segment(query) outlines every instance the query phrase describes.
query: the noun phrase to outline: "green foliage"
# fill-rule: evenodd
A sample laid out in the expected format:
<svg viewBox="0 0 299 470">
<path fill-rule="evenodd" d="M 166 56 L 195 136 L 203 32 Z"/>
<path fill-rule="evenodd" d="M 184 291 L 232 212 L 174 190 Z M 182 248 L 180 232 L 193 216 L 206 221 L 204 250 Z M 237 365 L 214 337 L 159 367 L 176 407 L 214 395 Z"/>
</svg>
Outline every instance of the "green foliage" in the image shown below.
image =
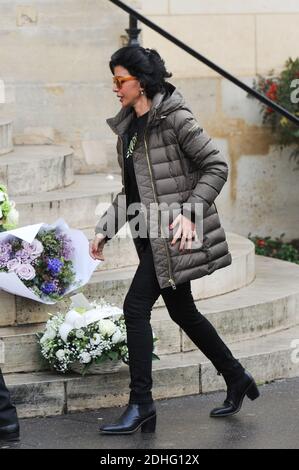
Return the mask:
<svg viewBox="0 0 299 470">
<path fill-rule="evenodd" d="M 39 233 L 36 238 L 43 244 L 44 248 L 44 255 L 52 258 L 60 256 L 62 245 L 61 241 L 56 238 L 56 229 L 50 229 L 52 230 L 38 232 Z"/>
<path fill-rule="evenodd" d="M 299 264 L 299 251 L 290 243 L 286 243 L 283 241 L 284 233 L 274 239 L 269 236 L 265 237 L 256 236 L 252 236 L 249 232 L 248 237 L 255 245 L 255 250 L 256 254 L 271 257 L 280 259 L 292 262 Z"/>
</svg>

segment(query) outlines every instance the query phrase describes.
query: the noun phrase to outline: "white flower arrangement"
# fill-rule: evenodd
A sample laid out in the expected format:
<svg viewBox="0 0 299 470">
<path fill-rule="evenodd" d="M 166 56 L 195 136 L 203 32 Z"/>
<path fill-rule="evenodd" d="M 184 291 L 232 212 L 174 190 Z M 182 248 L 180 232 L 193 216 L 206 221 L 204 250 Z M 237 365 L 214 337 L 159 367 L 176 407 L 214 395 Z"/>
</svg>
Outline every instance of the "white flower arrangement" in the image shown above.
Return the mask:
<svg viewBox="0 0 299 470">
<path fill-rule="evenodd" d="M 86 373 L 92 364 L 100 364 L 107 361 L 118 361 L 122 360 L 125 364 L 129 364 L 126 328 L 125 321 L 122 310 L 107 302 L 102 298 L 97 302 L 90 303 L 88 308 L 84 307 L 73 307 L 67 314 L 59 313 L 52 315 L 46 324 L 45 331 L 37 336 L 41 349 L 41 354 L 51 367 L 57 371 L 64 373 L 72 369 L 72 366 L 79 363 L 82 367 L 82 376 Z M 154 346 L 153 359 L 160 359 L 155 353 L 155 347 Z M 158 339 L 153 333 L 154 344 Z M 80 294 L 78 296 L 85 297 Z"/>
</svg>

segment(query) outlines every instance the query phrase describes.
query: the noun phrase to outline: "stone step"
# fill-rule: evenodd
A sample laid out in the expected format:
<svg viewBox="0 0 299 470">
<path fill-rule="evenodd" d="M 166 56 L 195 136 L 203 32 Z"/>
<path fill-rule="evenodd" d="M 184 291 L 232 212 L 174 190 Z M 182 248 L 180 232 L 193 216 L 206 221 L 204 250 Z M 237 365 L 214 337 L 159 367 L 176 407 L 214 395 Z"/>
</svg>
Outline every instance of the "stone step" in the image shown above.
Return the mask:
<svg viewBox="0 0 299 470">
<path fill-rule="evenodd" d="M 2 183 L 6 185 L 10 196 L 20 196 L 28 195 L 29 199 L 35 197 L 31 194 L 37 195 L 41 192 L 49 191 L 70 185 L 73 181 L 73 150 L 68 147 L 56 145 L 18 145 L 8 154 L 0 157 L 0 178 Z M 19 207 L 21 218 L 20 225 L 28 225 L 29 223 L 22 211 L 22 207 Z M 17 203 L 17 197 L 13 198 Z"/>
<path fill-rule="evenodd" d="M 299 268 L 297 264 L 273 258 L 256 255 L 256 277 L 251 284 L 243 288 L 229 293 L 198 301 L 197 306 L 200 312 L 204 313 L 224 338 L 229 341 L 254 338 L 299 324 Z M 196 347 L 183 332 L 182 339 L 182 350 L 187 351 Z"/>
<path fill-rule="evenodd" d="M 23 195 L 14 197 L 18 209 L 20 213 L 20 226 L 34 224 L 43 222 L 52 223 L 59 218 L 63 218 L 71 227 L 79 228 L 94 227 L 107 206 L 121 189 L 121 177 L 118 175 L 110 175 L 114 178 L 109 180 L 109 175 L 102 174 L 80 175 L 75 175 L 73 183 L 65 188 L 49 191 L 40 190 L 34 194 Z"/>
<path fill-rule="evenodd" d="M 0 342 L 5 346 L 3 347 L 4 353 L 4 363 L 1 367 L 4 372 L 24 372 L 40 370 L 46 368 L 42 363 L 37 342 L 37 338 L 36 334 L 43 329 L 43 325 L 31 326 L 14 327 L 0 328 Z"/>
<path fill-rule="evenodd" d="M 137 268 L 136 262 L 139 260 L 131 237 L 122 238 L 114 237 L 105 248 L 105 256 L 108 261 L 108 270 L 105 266 L 107 260 L 99 265 L 100 269 L 94 272 L 90 281 L 83 289 L 85 295 L 92 299 L 103 297 L 108 301 L 117 304 L 121 309 L 125 297 Z M 191 281 L 194 299 L 201 299 L 223 294 L 246 286 L 254 279 L 255 271 L 255 261 L 254 246 L 252 242 L 244 237 L 228 233 L 227 238 L 232 253 L 233 261 L 231 265 L 208 276 Z M 28 299 L 14 296 L 1 290 L 0 295 L 0 327 L 26 324 L 43 323 L 48 319 L 48 312 L 53 313 L 57 311 L 57 306 L 44 305 Z M 66 297 L 60 304 L 60 309 L 67 310 L 70 302 Z M 128 266 L 109 269 L 113 265 L 112 260 L 117 264 L 133 264 Z M 164 305 L 161 296 L 155 306 Z"/>
<path fill-rule="evenodd" d="M 6 154 L 13 151 L 13 147 L 12 134 L 13 124 L 12 120 L 8 119 L 2 119 L 0 116 L 0 156 Z M 1 174 L 1 163 L 2 157 L 0 160 L 0 176 Z M 0 109 L 1 107 L 1 99 L 0 101 Z M 1 84 L 0 82 L 0 86 L 1 88 Z M 0 93 L 1 95 L 1 91 L 0 89 Z M 2 177 L 1 175 L 1 179 L 2 181 Z"/>
<path fill-rule="evenodd" d="M 299 267 L 295 264 L 269 258 L 257 256 L 257 276 L 252 284 L 239 290 L 209 299 L 196 301 L 197 308 L 216 328 L 221 337 L 227 342 L 233 343 L 274 333 L 294 326 L 299 323 Z M 43 330 L 43 324 L 38 325 L 27 325 L 14 327 L 0 328 L 0 340 L 4 343 L 6 360 L 2 369 L 6 372 L 23 372 L 40 370 L 42 366 L 40 359 L 39 350 L 36 340 L 36 332 Z M 157 351 L 159 355 L 181 352 L 187 352 L 197 349 L 194 344 L 170 317 L 166 308 L 156 304 L 153 310 L 151 323 L 154 332 L 159 339 L 157 343 Z"/>
<path fill-rule="evenodd" d="M 128 402 L 130 377 L 128 366 L 124 364 L 119 372 L 112 374 L 79 376 L 74 374 L 61 375 L 56 373 L 44 372 L 16 374 L 6 374 L 5 379 L 20 417 L 32 417 L 58 415 L 78 411 L 90 410 L 114 406 L 125 406 Z M 199 350 L 188 352 L 180 352 L 162 356 L 160 360 L 153 361 L 153 396 L 155 400 L 159 399 L 198 394 L 219 390 L 225 390 L 225 383 L 222 376 L 218 376 L 214 367 Z M 247 369 L 252 373 L 258 385 L 272 380 L 299 376 L 299 360 L 294 357 L 295 349 L 292 345 L 292 341 L 299 336 L 299 325 L 291 328 L 262 337 L 236 343 L 229 345 L 234 355 L 241 363 Z"/>
</svg>

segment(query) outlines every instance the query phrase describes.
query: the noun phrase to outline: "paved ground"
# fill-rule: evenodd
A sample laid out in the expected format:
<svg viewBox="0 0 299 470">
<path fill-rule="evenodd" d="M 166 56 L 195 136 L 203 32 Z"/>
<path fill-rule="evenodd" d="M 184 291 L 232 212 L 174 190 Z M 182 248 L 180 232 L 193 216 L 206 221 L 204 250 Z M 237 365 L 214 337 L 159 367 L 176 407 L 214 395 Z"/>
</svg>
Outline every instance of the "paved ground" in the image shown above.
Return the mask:
<svg viewBox="0 0 299 470">
<path fill-rule="evenodd" d="M 224 400 L 225 393 L 221 392 L 161 400 L 156 402 L 158 415 L 156 433 L 152 434 L 143 434 L 139 431 L 132 435 L 124 436 L 105 436 L 98 433 L 98 422 L 110 422 L 119 416 L 124 408 L 101 409 L 95 412 L 78 413 L 48 418 L 21 419 L 22 440 L 11 447 L 23 449 L 79 449 L 217 449 L 239 449 L 274 448 L 299 449 L 299 378 L 272 382 L 260 387 L 261 396 L 253 402 L 245 398 L 241 412 L 229 418 L 213 419 L 209 417 L 209 410 Z M 3 443 L 0 447 L 6 447 Z"/>
</svg>

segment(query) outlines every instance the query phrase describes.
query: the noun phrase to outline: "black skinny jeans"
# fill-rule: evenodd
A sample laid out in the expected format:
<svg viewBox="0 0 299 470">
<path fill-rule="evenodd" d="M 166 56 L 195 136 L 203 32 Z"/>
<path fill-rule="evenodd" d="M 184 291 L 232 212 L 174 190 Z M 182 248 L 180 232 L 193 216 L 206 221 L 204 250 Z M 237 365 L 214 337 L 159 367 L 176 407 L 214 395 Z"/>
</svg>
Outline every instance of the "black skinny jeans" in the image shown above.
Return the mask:
<svg viewBox="0 0 299 470">
<path fill-rule="evenodd" d="M 127 339 L 129 356 L 130 384 L 130 396 L 129 403 L 147 403 L 153 401 L 151 390 L 152 386 L 152 362 L 153 340 L 152 330 L 150 322 L 152 307 L 161 294 L 170 316 L 174 322 L 178 324 L 195 344 L 213 364 L 218 372 L 222 374 L 225 380 L 234 380 L 243 374 L 244 368 L 234 356 L 219 336 L 210 322 L 197 310 L 192 294 L 190 281 L 177 285 L 176 291 L 172 287 L 160 289 L 155 271 L 151 246 L 149 239 L 143 239 L 145 249 L 140 258 L 140 262 L 124 302 L 123 308 L 127 331 Z"/>
</svg>

